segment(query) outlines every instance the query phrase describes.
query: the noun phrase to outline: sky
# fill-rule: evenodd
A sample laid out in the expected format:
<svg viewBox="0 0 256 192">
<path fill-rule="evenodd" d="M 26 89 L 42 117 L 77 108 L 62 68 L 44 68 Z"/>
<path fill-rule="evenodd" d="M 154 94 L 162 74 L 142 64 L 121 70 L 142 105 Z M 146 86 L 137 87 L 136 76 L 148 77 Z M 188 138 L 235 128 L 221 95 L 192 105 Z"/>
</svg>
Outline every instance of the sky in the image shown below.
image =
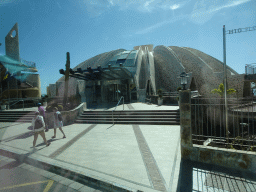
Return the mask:
<svg viewBox="0 0 256 192">
<path fill-rule="evenodd" d="M 50 84 L 54 83 L 63 76 L 59 73 L 59 69 L 65 69 L 66 59 L 66 53 L 70 51 L 70 66 L 73 68 L 84 61 L 99 54 L 122 48 L 128 50 L 132 50 L 134 46 L 150 44 L 155 45 L 190 47 L 199 50 L 223 62 L 223 25 L 229 30 L 256 26 L 256 0 L 250 0 L 140 0 L 28 0 L 0 0 L 0 51 L 0 55 L 5 55 L 5 37 L 15 23 L 18 23 L 19 31 L 19 35 L 20 57 L 25 60 L 35 62 L 41 81 L 41 88 L 42 94 L 46 94 L 46 87 Z M 230 34 L 226 34 L 226 63 L 232 68 L 240 74 L 245 73 L 245 64 L 256 63 L 256 31 L 252 31 Z"/>
</svg>

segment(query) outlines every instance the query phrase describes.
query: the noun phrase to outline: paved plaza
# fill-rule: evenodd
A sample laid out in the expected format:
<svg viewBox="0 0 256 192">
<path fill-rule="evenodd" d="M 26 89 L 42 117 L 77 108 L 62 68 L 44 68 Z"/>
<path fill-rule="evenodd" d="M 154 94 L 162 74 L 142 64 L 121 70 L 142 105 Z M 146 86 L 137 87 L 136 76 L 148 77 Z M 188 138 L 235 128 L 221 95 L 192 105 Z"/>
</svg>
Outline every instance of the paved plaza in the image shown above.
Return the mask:
<svg viewBox="0 0 256 192">
<path fill-rule="evenodd" d="M 142 191 L 157 191 L 161 190 L 172 191 L 176 191 L 179 172 L 180 152 L 180 146 L 179 142 L 180 134 L 180 125 L 125 125 L 119 124 L 115 125 L 109 124 L 73 124 L 68 126 L 64 126 L 63 129 L 67 137 L 66 139 L 62 139 L 62 133 L 57 129 L 57 137 L 52 140 L 53 132 L 52 128 L 46 134 L 46 138 L 52 144 L 47 148 L 39 135 L 37 142 L 36 151 L 32 150 L 33 135 L 30 129 L 31 123 L 9 123 L 7 129 L 2 129 L 0 149 L 14 152 L 20 154 L 29 154 L 28 158 L 37 159 L 46 163 L 58 165 L 64 169 L 75 169 L 90 177 L 118 185 L 133 191 L 141 190 Z M 174 110 L 179 108 L 176 106 L 161 106 L 135 103 L 131 106 L 136 110 Z M 115 110 L 122 110 L 124 105 L 120 105 Z M 124 109 L 129 111 L 129 107 L 125 103 Z M 107 109 L 112 111 L 115 107 Z M 98 109 L 87 109 L 90 110 L 100 110 Z M 37 111 L 37 108 L 32 109 Z"/>
<path fill-rule="evenodd" d="M 10 152 L 7 154 L 17 154 L 16 159 L 23 160 L 26 158 L 26 163 L 49 171 L 51 166 L 58 170 L 65 172 L 77 173 L 79 176 L 87 179 L 88 183 L 97 183 L 105 188 L 113 186 L 118 187 L 127 191 L 143 191 L 147 192 L 166 191 L 178 191 L 179 187 L 189 186 L 190 182 L 193 190 L 200 191 L 222 189 L 221 191 L 231 191 L 227 181 L 240 182 L 241 187 L 249 182 L 251 188 L 256 190 L 256 183 L 251 181 L 236 179 L 234 177 L 220 174 L 216 176 L 216 172 L 192 167 L 191 175 L 187 176 L 187 162 L 182 166 L 180 151 L 180 125 L 158 125 L 96 124 L 74 124 L 62 127 L 65 133 L 67 138 L 63 139 L 61 132 L 57 129 L 57 137 L 52 140 L 53 133 L 52 129 L 45 133 L 47 140 L 52 144 L 47 148 L 39 135 L 37 142 L 36 151 L 32 150 L 33 135 L 31 129 L 31 123 L 16 123 L 1 123 L 0 134 L 0 152 Z M 116 110 L 136 110 L 176 110 L 179 106 L 163 106 L 151 105 L 140 103 L 134 103 L 117 106 Z M 65 177 L 56 177 L 49 175 L 58 182 L 70 184 Z M 86 191 L 86 185 L 76 185 L 76 189 L 80 191 Z M 219 185 L 221 178 L 224 178 L 226 183 L 222 188 Z M 98 109 L 86 109 L 89 110 L 113 110 L 115 107 L 107 108 Z M 29 110 L 37 110 L 37 108 L 33 108 Z"/>
</svg>

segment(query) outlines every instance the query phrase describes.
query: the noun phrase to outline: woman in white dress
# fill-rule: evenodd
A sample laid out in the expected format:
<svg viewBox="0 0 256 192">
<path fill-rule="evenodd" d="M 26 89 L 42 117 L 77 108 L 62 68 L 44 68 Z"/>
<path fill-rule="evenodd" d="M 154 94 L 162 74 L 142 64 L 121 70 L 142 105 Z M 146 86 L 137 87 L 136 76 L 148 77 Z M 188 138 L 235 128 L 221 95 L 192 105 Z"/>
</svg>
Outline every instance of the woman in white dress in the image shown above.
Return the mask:
<svg viewBox="0 0 256 192">
<path fill-rule="evenodd" d="M 65 134 L 62 128 L 63 127 L 63 123 L 62 120 L 59 120 L 59 116 L 61 116 L 61 113 L 59 112 L 57 107 L 55 107 L 53 108 L 54 114 L 54 136 L 52 136 L 52 138 L 56 138 L 56 129 L 59 128 L 59 129 L 62 133 L 63 134 L 63 138 L 66 138 Z"/>
<path fill-rule="evenodd" d="M 35 148 L 36 143 L 38 136 L 38 134 L 40 134 L 44 141 L 47 147 L 51 144 L 48 142 L 47 142 L 44 131 L 45 127 L 45 123 L 43 117 L 39 115 L 39 111 L 38 110 L 35 114 L 35 116 L 32 120 L 32 123 L 34 134 L 33 148 Z"/>
</svg>

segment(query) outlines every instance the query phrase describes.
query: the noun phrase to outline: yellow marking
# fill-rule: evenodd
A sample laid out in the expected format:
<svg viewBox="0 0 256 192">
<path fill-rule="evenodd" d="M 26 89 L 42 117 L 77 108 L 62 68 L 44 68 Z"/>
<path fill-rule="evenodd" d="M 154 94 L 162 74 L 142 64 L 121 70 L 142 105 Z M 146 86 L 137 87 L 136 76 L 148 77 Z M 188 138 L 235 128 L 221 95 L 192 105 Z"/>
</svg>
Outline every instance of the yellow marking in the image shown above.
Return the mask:
<svg viewBox="0 0 256 192">
<path fill-rule="evenodd" d="M 53 185 L 54 181 L 53 180 L 49 180 L 49 181 L 46 187 L 43 192 L 48 192 L 52 185 Z"/>
<path fill-rule="evenodd" d="M 8 187 L 0 188 L 0 190 L 4 190 L 9 189 L 20 187 L 31 185 L 42 183 L 44 183 L 48 182 L 48 183 L 47 187 L 51 181 L 52 182 L 54 181 L 52 180 L 45 180 L 47 181 L 42 181 L 27 183 L 21 184 Z M 52 185 L 51 183 L 50 187 Z M 46 191 L 47 192 L 49 189 Z"/>
</svg>

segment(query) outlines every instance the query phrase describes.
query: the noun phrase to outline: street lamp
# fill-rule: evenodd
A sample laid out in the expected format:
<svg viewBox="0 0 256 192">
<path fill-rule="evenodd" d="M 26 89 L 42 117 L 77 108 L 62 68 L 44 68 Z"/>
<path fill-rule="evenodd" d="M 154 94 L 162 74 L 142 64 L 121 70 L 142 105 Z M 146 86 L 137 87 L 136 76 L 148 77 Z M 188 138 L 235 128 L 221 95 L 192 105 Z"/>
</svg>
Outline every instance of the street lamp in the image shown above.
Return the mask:
<svg viewBox="0 0 256 192">
<path fill-rule="evenodd" d="M 185 87 L 187 83 L 187 78 L 190 76 L 186 76 L 188 75 L 184 72 L 182 72 L 178 78 L 181 78 L 181 85 L 183 86 L 183 90 L 185 90 Z"/>
</svg>

